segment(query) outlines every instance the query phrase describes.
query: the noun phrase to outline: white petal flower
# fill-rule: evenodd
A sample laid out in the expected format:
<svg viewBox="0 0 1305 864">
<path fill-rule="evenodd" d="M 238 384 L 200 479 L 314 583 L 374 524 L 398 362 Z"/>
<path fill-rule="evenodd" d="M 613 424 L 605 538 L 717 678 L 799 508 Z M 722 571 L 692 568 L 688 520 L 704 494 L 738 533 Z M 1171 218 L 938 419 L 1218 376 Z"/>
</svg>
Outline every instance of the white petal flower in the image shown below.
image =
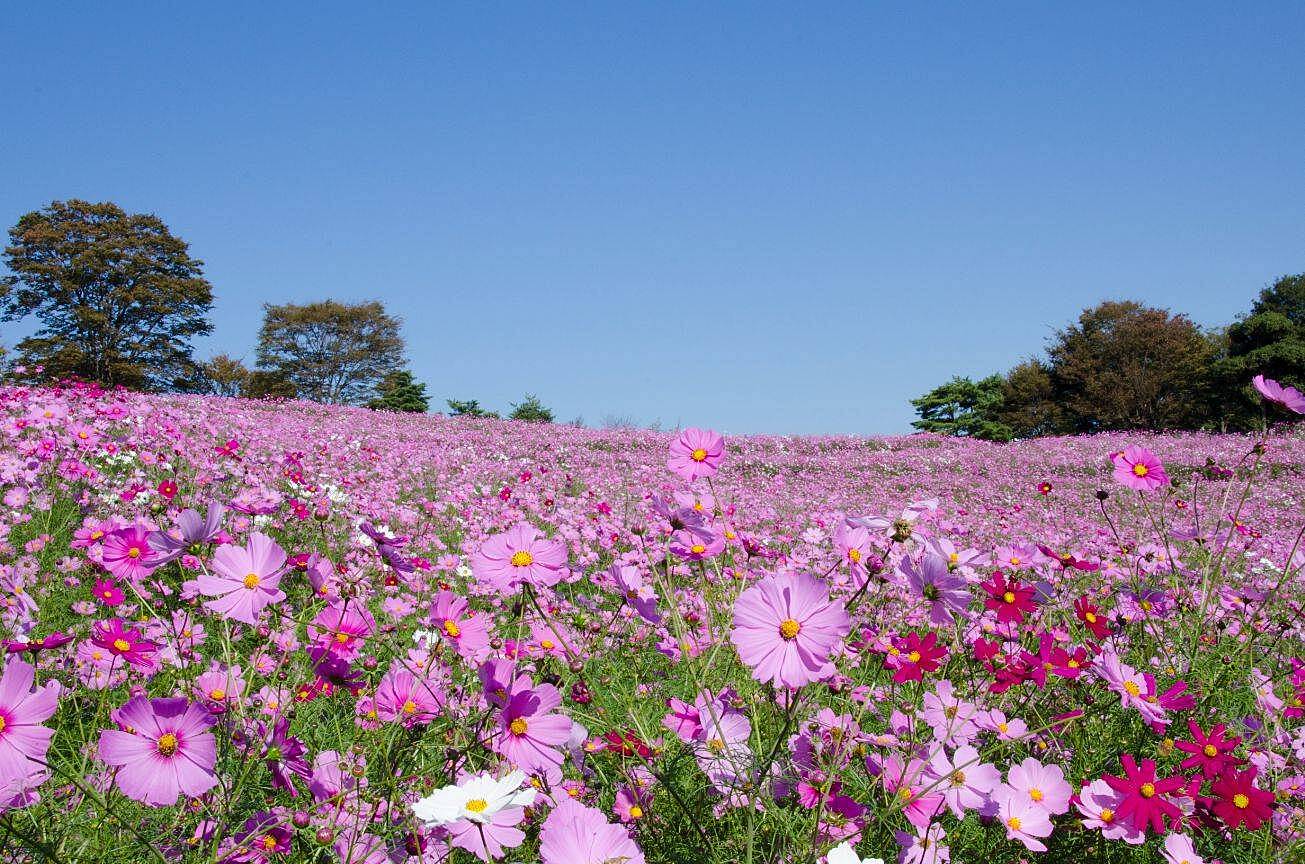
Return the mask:
<svg viewBox="0 0 1305 864">
<path fill-rule="evenodd" d="M 447 825 L 463 819 L 479 823 L 488 823 L 503 808 L 529 806 L 535 799 L 537 792 L 534 788 L 521 789 L 526 775 L 521 771 L 515 771 L 498 780 L 490 773 L 468 776 L 461 784 L 443 787 L 412 805 L 414 815 L 429 827 Z"/>
<path fill-rule="evenodd" d="M 829 851 L 826 861 L 830 864 L 885 864 L 882 858 L 871 858 L 861 859 L 849 843 L 845 841 Z"/>
</svg>

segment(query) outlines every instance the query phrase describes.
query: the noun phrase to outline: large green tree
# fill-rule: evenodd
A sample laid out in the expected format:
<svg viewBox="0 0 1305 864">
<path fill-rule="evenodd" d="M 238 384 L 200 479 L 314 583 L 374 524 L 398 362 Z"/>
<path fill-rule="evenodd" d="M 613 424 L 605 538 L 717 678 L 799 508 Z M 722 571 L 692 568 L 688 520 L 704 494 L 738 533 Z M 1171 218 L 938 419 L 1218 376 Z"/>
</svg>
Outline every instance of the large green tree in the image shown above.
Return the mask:
<svg viewBox="0 0 1305 864">
<path fill-rule="evenodd" d="M 1130 301 L 1108 301 L 1083 311 L 1077 322 L 1057 332 L 1048 351 L 1052 382 L 1059 406 L 1063 410 L 1069 431 L 1086 432 L 1113 429 L 1197 429 L 1211 420 L 1207 392 L 1215 349 L 1214 342 L 1187 317 Z"/>
<path fill-rule="evenodd" d="M 157 216 L 127 213 L 116 204 L 70 200 L 52 202 L 47 208 L 24 215 L 10 231 L 4 260 L 10 274 L 0 281 L 0 320 L 14 321 L 33 316 L 40 321 L 40 329 L 17 344 L 16 364 L 28 368 L 43 367 L 43 377 L 73 377 L 136 389 L 157 390 L 189 386 L 198 371 L 192 356 L 191 338 L 211 332 L 212 287 L 202 274 L 202 262 L 190 256 L 187 243 L 174 235 Z"/>
<path fill-rule="evenodd" d="M 552 411 L 548 408 L 535 396 L 531 394 L 527 394 L 520 403 L 513 403 L 509 419 L 530 422 L 553 423 L 555 418 Z"/>
<path fill-rule="evenodd" d="M 997 419 L 1002 406 L 1003 379 L 993 374 L 977 382 L 965 377 L 956 377 L 911 402 L 920 418 L 912 423 L 914 428 L 934 433 L 992 440 L 1009 440 L 1012 435 L 1011 429 Z"/>
<path fill-rule="evenodd" d="M 367 403 L 367 407 L 377 410 L 384 410 L 398 412 L 423 413 L 428 410 L 428 400 L 425 384 L 416 380 L 409 370 L 397 370 L 388 373 L 377 387 L 377 396 Z"/>
<path fill-rule="evenodd" d="M 1282 277 L 1262 290 L 1249 312 L 1227 328 L 1222 355 L 1214 366 L 1215 398 L 1225 426 L 1244 427 L 1259 422 L 1261 401 L 1248 382 L 1258 374 L 1298 387 L 1305 387 L 1305 273 Z M 1270 408 L 1277 420 L 1300 416 Z"/>
<path fill-rule="evenodd" d="M 387 313 L 380 302 L 344 303 L 332 299 L 308 304 L 265 305 L 265 318 L 259 334 L 258 363 L 261 368 L 291 383 L 300 398 L 329 403 L 362 404 L 372 397 L 383 376 L 403 364 L 404 342 L 401 336 L 399 319 Z"/>
</svg>

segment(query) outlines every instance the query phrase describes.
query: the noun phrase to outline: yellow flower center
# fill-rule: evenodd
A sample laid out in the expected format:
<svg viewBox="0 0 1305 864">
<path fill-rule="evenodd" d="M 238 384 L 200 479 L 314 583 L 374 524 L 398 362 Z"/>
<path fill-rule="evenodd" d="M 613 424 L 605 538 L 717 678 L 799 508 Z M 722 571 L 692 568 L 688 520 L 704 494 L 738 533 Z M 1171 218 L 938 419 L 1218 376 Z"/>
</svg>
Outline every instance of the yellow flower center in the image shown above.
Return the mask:
<svg viewBox="0 0 1305 864">
<path fill-rule="evenodd" d="M 1148 467 L 1143 464 L 1139 463 L 1134 465 L 1132 470 L 1135 475 L 1139 477 L 1144 477 L 1148 475 L 1149 471 Z"/>
<path fill-rule="evenodd" d="M 691 459 L 696 462 L 704 462 L 707 456 L 707 451 L 702 448 L 696 448 L 691 455 Z"/>
<path fill-rule="evenodd" d="M 909 662 L 914 663 L 919 663 L 922 656 L 919 651 L 913 651 L 908 654 L 908 658 Z"/>
<path fill-rule="evenodd" d="M 0 716 L 0 732 L 4 731 L 6 724 L 6 722 L 3 716 Z"/>
<path fill-rule="evenodd" d="M 1008 603 L 1013 603 L 1016 601 L 1016 597 L 1015 593 L 1011 591 L 1006 591 L 1003 596 L 1003 600 Z"/>
<path fill-rule="evenodd" d="M 335 641 L 339 644 L 346 644 L 350 638 L 349 634 L 341 632 L 335 634 Z"/>
<path fill-rule="evenodd" d="M 725 744 L 723 740 L 719 738 L 713 738 L 709 740 L 708 745 L 709 749 L 717 753 L 723 752 L 725 748 Z"/>
<path fill-rule="evenodd" d="M 958 769 L 952 772 L 951 779 L 953 785 L 960 786 L 964 784 L 966 779 L 964 772 Z"/>
<path fill-rule="evenodd" d="M 897 793 L 898 797 L 904 802 L 910 801 L 913 796 L 912 790 L 908 787 L 901 787 Z"/>
<path fill-rule="evenodd" d="M 1041 802 L 1044 798 L 1044 793 L 1036 787 L 1029 790 L 1029 795 L 1032 800 L 1036 802 Z"/>
<path fill-rule="evenodd" d="M 1099 817 L 1101 821 L 1108 824 L 1114 821 L 1115 816 L 1114 811 L 1108 808 L 1104 808 L 1101 812 Z"/>
<path fill-rule="evenodd" d="M 164 756 L 170 756 L 177 752 L 179 744 L 177 736 L 172 733 L 165 733 L 157 740 L 157 749 L 160 754 Z"/>
<path fill-rule="evenodd" d="M 1152 603 L 1148 600 L 1144 600 L 1138 605 L 1145 611 L 1149 611 L 1153 608 Z"/>
<path fill-rule="evenodd" d="M 410 715 L 415 714 L 417 710 L 417 706 L 415 702 L 410 699 L 403 704 L 402 709 L 403 713 Z"/>
<path fill-rule="evenodd" d="M 998 730 L 1003 733 L 1007 732 L 1009 727 L 1007 723 L 1003 722 L 997 724 Z"/>
<path fill-rule="evenodd" d="M 1084 617 L 1086 622 L 1091 623 L 1097 623 L 1097 617 L 1095 613 L 1091 612 L 1087 612 Z"/>
<path fill-rule="evenodd" d="M 520 736 L 525 735 L 528 730 L 528 724 L 524 719 L 516 718 L 509 725 L 509 729 L 512 734 L 516 736 Z"/>
<path fill-rule="evenodd" d="M 139 557 L 141 553 L 140 549 L 136 547 L 133 547 L 128 550 L 127 554 L 129 558 L 135 559 Z"/>
<path fill-rule="evenodd" d="M 209 692 L 210 698 L 216 701 L 221 701 L 225 699 L 226 693 L 222 688 L 215 688 Z"/>
<path fill-rule="evenodd" d="M 690 548 L 691 552 L 695 554 L 701 554 L 705 552 L 706 548 L 705 544 L 698 543 L 694 543 Z"/>
<path fill-rule="evenodd" d="M 1012 817 L 1007 820 L 1007 824 L 1010 829 L 1014 831 L 1019 831 L 1021 827 L 1021 820 L 1017 817 Z"/>
<path fill-rule="evenodd" d="M 801 625 L 796 620 L 789 618 L 780 623 L 779 632 L 783 640 L 790 641 L 795 639 L 801 630 Z"/>
<path fill-rule="evenodd" d="M 634 805 L 629 808 L 629 816 L 633 819 L 640 819 L 644 815 L 641 807 Z"/>
<path fill-rule="evenodd" d="M 1144 798 L 1152 798 L 1156 794 L 1156 790 L 1153 784 L 1148 782 L 1142 784 L 1139 791 Z"/>
<path fill-rule="evenodd" d="M 555 648 L 556 644 L 551 640 L 546 638 L 540 641 L 540 646 L 546 650 L 551 650 Z"/>
<path fill-rule="evenodd" d="M 1136 697 L 1140 694 L 1140 688 L 1134 681 L 1125 681 L 1123 687 L 1131 696 Z"/>
<path fill-rule="evenodd" d="M 1218 750 L 1213 744 L 1208 744 L 1204 746 L 1203 751 L 1202 751 L 1206 757 L 1212 758 L 1218 755 Z"/>
<path fill-rule="evenodd" d="M 120 638 L 113 640 L 112 646 L 119 652 L 126 652 L 131 648 L 131 644 L 127 640 Z"/>
<path fill-rule="evenodd" d="M 243 580 L 243 584 L 247 589 L 251 589 L 255 588 L 259 585 L 260 581 L 258 574 L 251 572 L 246 575 Z"/>
<path fill-rule="evenodd" d="M 523 550 L 519 550 L 511 556 L 510 562 L 513 566 L 520 567 L 530 566 L 533 562 L 533 556 L 529 551 Z"/>
<path fill-rule="evenodd" d="M 1249 807 L 1250 801 L 1248 797 L 1244 794 L 1238 793 L 1232 799 L 1234 806 L 1239 809 L 1245 809 Z"/>
<path fill-rule="evenodd" d="M 852 548 L 848 552 L 848 557 L 853 563 L 857 563 L 861 562 L 862 554 L 859 549 Z"/>
<path fill-rule="evenodd" d="M 443 629 L 448 636 L 452 638 L 458 638 L 461 632 L 458 624 L 450 619 L 443 622 Z"/>
<path fill-rule="evenodd" d="M 269 834 L 264 836 L 261 840 L 261 843 L 265 850 L 275 850 L 277 844 L 277 840 L 274 836 Z"/>
<path fill-rule="evenodd" d="M 475 813 L 480 813 L 486 810 L 488 806 L 487 802 L 483 799 L 472 799 L 467 802 L 465 807 L 468 812 Z"/>
</svg>

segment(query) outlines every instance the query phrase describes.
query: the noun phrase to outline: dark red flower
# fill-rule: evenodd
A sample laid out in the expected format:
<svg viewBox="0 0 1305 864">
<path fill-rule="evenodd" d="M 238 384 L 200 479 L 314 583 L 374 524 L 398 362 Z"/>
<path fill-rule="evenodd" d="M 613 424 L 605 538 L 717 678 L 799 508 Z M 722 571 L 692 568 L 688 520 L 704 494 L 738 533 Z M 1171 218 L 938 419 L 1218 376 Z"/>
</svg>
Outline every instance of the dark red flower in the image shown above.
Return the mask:
<svg viewBox="0 0 1305 864">
<path fill-rule="evenodd" d="M 1253 784 L 1258 772 L 1254 766 L 1240 772 L 1233 768 L 1228 769 L 1211 785 L 1211 793 L 1215 800 L 1211 809 L 1233 830 L 1244 824 L 1249 831 L 1257 830 L 1264 821 L 1271 818 L 1275 797 L 1272 792 L 1256 788 Z"/>
</svg>

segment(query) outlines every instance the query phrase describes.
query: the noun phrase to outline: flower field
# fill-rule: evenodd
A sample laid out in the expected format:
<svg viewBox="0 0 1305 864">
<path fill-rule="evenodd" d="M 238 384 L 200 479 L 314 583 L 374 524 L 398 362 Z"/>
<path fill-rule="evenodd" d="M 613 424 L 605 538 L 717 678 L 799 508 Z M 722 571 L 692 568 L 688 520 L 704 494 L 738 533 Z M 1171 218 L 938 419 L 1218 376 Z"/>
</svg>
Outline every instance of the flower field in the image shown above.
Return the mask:
<svg viewBox="0 0 1305 864">
<path fill-rule="evenodd" d="M 817 862 L 1257 862 L 1305 860 L 1305 438 L 1288 426 L 1257 436 L 1111 434 L 999 444 L 934 437 L 724 437 L 696 428 L 675 434 L 393 414 L 315 405 L 137 394 L 79 387 L 0 390 L 0 635 L 8 642 L 0 682 L 0 861 L 102 862 L 530 862 L 584 864 Z"/>
</svg>

